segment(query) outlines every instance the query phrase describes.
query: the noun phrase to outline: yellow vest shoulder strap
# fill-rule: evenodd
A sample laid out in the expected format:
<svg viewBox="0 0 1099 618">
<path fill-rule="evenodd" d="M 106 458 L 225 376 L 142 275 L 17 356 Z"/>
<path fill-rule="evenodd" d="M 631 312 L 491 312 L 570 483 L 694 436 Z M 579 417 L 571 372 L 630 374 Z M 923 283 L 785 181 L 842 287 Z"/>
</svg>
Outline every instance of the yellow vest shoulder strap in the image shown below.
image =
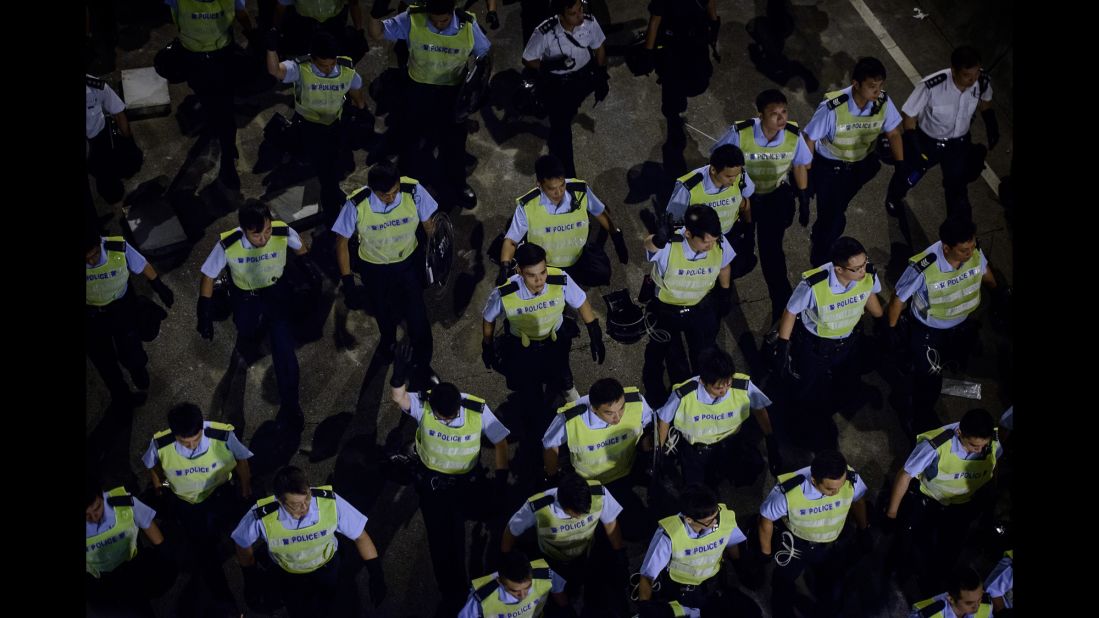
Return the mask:
<svg viewBox="0 0 1099 618">
<path fill-rule="evenodd" d="M 354 66 L 351 58 L 346 56 L 337 56 L 337 64 L 338 64 L 347 68 L 353 68 Z"/>
<path fill-rule="evenodd" d="M 106 251 L 124 252 L 126 247 L 125 241 L 121 238 L 109 237 L 104 244 Z"/>
<path fill-rule="evenodd" d="M 734 127 L 738 132 L 748 128 L 752 127 L 754 123 L 754 119 L 748 119 L 735 123 Z"/>
<path fill-rule="evenodd" d="M 799 474 L 794 476 L 779 484 L 779 488 L 782 493 L 785 494 L 799 486 L 805 479 L 804 475 Z"/>
<path fill-rule="evenodd" d="M 473 399 L 467 398 L 463 398 L 460 403 L 464 407 L 468 410 L 479 413 L 482 411 L 483 401 L 478 401 Z"/>
<path fill-rule="evenodd" d="M 945 429 L 944 430 L 929 440 L 929 443 L 933 449 L 938 449 L 942 445 L 951 439 L 954 433 L 951 429 Z"/>
<path fill-rule="evenodd" d="M 132 507 L 134 503 L 133 496 L 127 493 L 111 496 L 108 496 L 106 501 L 108 505 L 115 508 L 120 507 Z"/>
<path fill-rule="evenodd" d="M 233 430 L 231 425 L 229 426 L 216 427 L 210 426 L 205 428 L 204 433 L 206 437 L 224 442 L 228 440 L 229 433 Z"/>
<path fill-rule="evenodd" d="M 637 403 L 641 401 L 641 396 L 639 392 L 635 389 L 627 389 L 624 396 L 626 403 Z"/>
<path fill-rule="evenodd" d="M 276 499 L 272 496 L 258 502 L 253 509 L 253 515 L 257 520 L 261 520 L 268 515 L 278 509 L 279 505 Z"/>
<path fill-rule="evenodd" d="M 314 497 L 330 499 L 335 500 L 335 494 L 331 487 L 332 486 L 324 486 L 322 487 L 315 487 L 311 488 L 311 493 Z"/>
<path fill-rule="evenodd" d="M 158 450 L 171 444 L 175 439 L 170 429 L 167 429 L 155 434 L 154 437 L 155 444 Z"/>
<path fill-rule="evenodd" d="M 746 377 L 740 378 L 734 377 L 731 384 L 731 388 L 740 390 L 747 391 L 750 379 L 751 378 Z"/>
<path fill-rule="evenodd" d="M 598 482 L 588 480 L 589 489 L 592 496 L 600 496 L 605 494 L 604 486 Z"/>
<path fill-rule="evenodd" d="M 525 206 L 532 201 L 538 198 L 540 191 L 538 188 L 534 188 L 526 194 L 522 196 L 518 199 L 521 205 Z"/>
<path fill-rule="evenodd" d="M 347 197 L 357 206 L 369 197 L 371 193 L 370 188 L 365 186 L 357 190 Z"/>
<path fill-rule="evenodd" d="M 696 390 L 698 386 L 698 380 L 691 380 L 675 389 L 675 392 L 681 399 L 687 396 Z"/>
<path fill-rule="evenodd" d="M 563 274 L 552 274 L 547 276 L 547 285 L 552 285 L 565 286 L 567 282 L 566 275 L 562 273 Z"/>
<path fill-rule="evenodd" d="M 479 601 L 483 602 L 491 596 L 497 589 L 499 585 L 496 578 L 493 578 L 475 590 L 475 595 Z"/>
<path fill-rule="evenodd" d="M 800 130 L 796 123 L 789 120 L 785 126 L 785 130 L 791 133 L 795 136 L 799 134 Z"/>
<path fill-rule="evenodd" d="M 533 500 L 529 500 L 528 502 L 531 508 L 532 512 L 536 512 L 551 505 L 554 501 L 554 496 L 550 495 L 543 495 Z"/>
<path fill-rule="evenodd" d="M 558 413 L 564 414 L 566 421 L 570 420 L 582 414 L 586 410 L 587 406 L 584 404 L 577 404 L 568 408 L 562 408 Z"/>
<path fill-rule="evenodd" d="M 683 185 L 689 191 L 702 182 L 703 178 L 703 172 L 696 172 L 689 177 L 682 181 Z"/>
<path fill-rule="evenodd" d="M 227 250 L 234 244 L 243 238 L 243 231 L 239 228 L 229 233 L 229 234 L 220 240 L 220 244 L 222 245 L 223 249 Z"/>
<path fill-rule="evenodd" d="M 827 106 L 829 110 L 834 110 L 848 101 L 850 97 L 847 93 L 845 93 L 827 101 Z"/>
<path fill-rule="evenodd" d="M 919 615 L 923 618 L 928 618 L 944 611 L 946 607 L 946 602 L 942 600 L 938 600 L 920 609 Z"/>
<path fill-rule="evenodd" d="M 803 275 L 805 282 L 811 287 L 827 279 L 828 275 L 827 271 L 821 269 L 813 271 L 809 271 L 809 273 Z"/>
<path fill-rule="evenodd" d="M 518 291 L 519 287 L 518 282 L 514 281 L 510 281 L 503 285 L 498 288 L 502 299 L 505 296 L 509 295 Z"/>
</svg>

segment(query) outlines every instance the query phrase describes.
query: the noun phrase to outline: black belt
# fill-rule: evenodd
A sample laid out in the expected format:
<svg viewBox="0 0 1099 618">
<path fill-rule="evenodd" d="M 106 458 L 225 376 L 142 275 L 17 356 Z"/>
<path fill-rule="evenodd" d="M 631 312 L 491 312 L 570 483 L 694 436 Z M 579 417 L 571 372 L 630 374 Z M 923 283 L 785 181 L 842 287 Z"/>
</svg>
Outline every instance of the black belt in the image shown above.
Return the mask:
<svg viewBox="0 0 1099 618">
<path fill-rule="evenodd" d="M 697 303 L 689 306 L 682 306 L 665 303 L 657 298 L 650 301 L 650 311 L 654 313 L 662 313 L 683 315 L 688 314 L 693 310 L 699 307 L 707 301 L 708 295 Z"/>
<path fill-rule="evenodd" d="M 923 131 L 918 128 L 917 129 L 922 137 L 926 138 L 926 140 L 942 146 L 953 144 L 959 144 L 969 140 L 969 133 L 959 137 L 944 139 L 935 138 L 928 135 Z"/>
<path fill-rule="evenodd" d="M 822 337 L 809 331 L 800 318 L 797 322 L 799 326 L 798 330 L 801 334 L 801 337 L 813 350 L 818 352 L 842 349 L 852 341 L 854 337 L 854 332 L 841 339 L 831 339 Z"/>
<path fill-rule="evenodd" d="M 852 162 L 829 158 L 822 155 L 819 152 L 815 154 L 813 163 L 825 165 L 837 169 L 852 170 L 857 166 L 866 162 L 870 157 L 870 155 L 858 161 Z"/>
</svg>

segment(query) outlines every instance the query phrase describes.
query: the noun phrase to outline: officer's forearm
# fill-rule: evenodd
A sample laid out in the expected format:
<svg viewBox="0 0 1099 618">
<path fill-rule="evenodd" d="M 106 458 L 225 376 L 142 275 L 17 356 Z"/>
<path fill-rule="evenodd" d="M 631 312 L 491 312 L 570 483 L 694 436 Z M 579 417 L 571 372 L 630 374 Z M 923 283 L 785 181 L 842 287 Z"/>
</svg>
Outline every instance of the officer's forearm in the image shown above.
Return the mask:
<svg viewBox="0 0 1099 618">
<path fill-rule="evenodd" d="M 132 137 L 130 126 L 127 118 L 124 112 L 120 112 L 113 116 L 117 123 L 122 136 L 127 137 Z"/>
<path fill-rule="evenodd" d="M 155 494 L 159 496 L 163 491 L 163 476 L 157 472 L 162 468 L 158 462 L 154 467 L 149 469 L 149 471 L 151 482 L 151 486 Z"/>
<path fill-rule="evenodd" d="M 708 5 L 707 10 L 708 16 L 710 20 L 716 20 L 718 16 L 716 10 L 716 0 L 708 0 Z"/>
<path fill-rule="evenodd" d="M 854 502 L 851 507 L 851 513 L 854 518 L 857 528 L 862 530 L 868 527 L 869 523 L 865 498 L 861 498 Z"/>
<path fill-rule="evenodd" d="M 248 459 L 242 459 L 237 461 L 236 471 L 237 473 L 239 490 L 242 497 L 246 498 L 252 496 L 252 476 Z"/>
<path fill-rule="evenodd" d="M 359 109 L 365 109 L 366 103 L 362 88 L 357 89 L 349 91 L 349 95 L 353 104 Z"/>
<path fill-rule="evenodd" d="M 243 32 L 246 34 L 250 33 L 254 28 L 250 15 L 244 10 L 238 10 L 236 13 L 236 19 L 241 25 Z"/>
<path fill-rule="evenodd" d="M 789 341 L 792 334 L 796 318 L 794 314 L 787 310 L 784 310 L 778 329 L 778 338 L 784 340 Z"/>
<path fill-rule="evenodd" d="M 773 521 L 761 515 L 759 521 L 757 528 L 761 553 L 769 556 L 772 552 L 771 544 L 774 526 Z"/>
<path fill-rule="evenodd" d="M 599 223 L 602 228 L 608 232 L 613 232 L 615 228 L 606 210 L 605 210 L 599 215 L 595 217 Z"/>
<path fill-rule="evenodd" d="M 895 161 L 904 161 L 904 150 L 900 127 L 893 130 L 888 132 L 887 135 L 890 145 L 890 149 Z"/>
<path fill-rule="evenodd" d="M 888 307 L 888 322 L 890 327 L 895 327 L 905 307 L 905 302 L 899 299 L 899 297 L 895 295 L 891 300 Z"/>
<path fill-rule="evenodd" d="M 151 522 L 148 528 L 142 530 L 146 538 L 152 545 L 157 546 L 161 545 L 164 541 L 163 535 L 155 522 Z"/>
<path fill-rule="evenodd" d="M 578 312 L 584 324 L 589 324 L 596 320 L 596 317 L 592 309 L 589 301 L 586 298 L 582 305 L 578 308 Z"/>
<path fill-rule="evenodd" d="M 357 30 L 363 30 L 364 28 L 363 12 L 359 0 L 349 0 L 350 5 L 349 12 L 353 26 Z"/>
<path fill-rule="evenodd" d="M 608 538 L 611 548 L 616 551 L 624 548 L 624 543 L 621 535 L 621 531 L 616 519 L 603 525 Z"/>
<path fill-rule="evenodd" d="M 729 289 L 731 285 L 731 270 L 730 265 L 725 265 L 720 271 L 718 277 L 718 285 L 723 289 Z"/>
<path fill-rule="evenodd" d="M 408 395 L 406 386 L 403 384 L 398 387 L 391 387 L 391 400 L 397 404 L 401 409 L 406 411 L 410 409 L 411 401 Z"/>
<path fill-rule="evenodd" d="M 903 118 L 902 123 L 903 129 L 906 131 L 915 131 L 917 128 L 917 121 L 916 117 L 911 117 L 907 115 L 902 113 Z"/>
<path fill-rule="evenodd" d="M 381 20 L 377 19 L 371 14 L 367 19 L 367 31 L 370 38 L 377 42 L 381 42 L 383 39 L 383 25 Z"/>
<path fill-rule="evenodd" d="M 559 607 L 564 608 L 569 606 L 567 594 L 563 592 L 551 592 L 551 597 L 555 604 Z"/>
<path fill-rule="evenodd" d="M 668 434 L 670 430 L 670 424 L 658 419 L 658 434 L 659 446 L 663 446 L 667 439 Z"/>
<path fill-rule="evenodd" d="M 808 166 L 799 166 L 793 166 L 793 172 L 796 188 L 803 190 L 808 188 Z"/>
<path fill-rule="evenodd" d="M 740 216 L 744 218 L 745 222 L 750 224 L 752 222 L 751 211 L 751 206 L 750 199 L 745 198 L 739 208 Z"/>
<path fill-rule="evenodd" d="M 802 136 L 811 155 L 815 155 L 815 144 L 813 139 L 812 139 L 806 134 L 802 131 Z"/>
<path fill-rule="evenodd" d="M 991 598 L 993 610 L 993 615 L 996 615 L 997 612 L 1002 612 L 1006 607 L 1004 597 L 995 597 Z"/>
<path fill-rule="evenodd" d="M 558 446 L 544 449 L 543 457 L 544 461 L 544 469 L 547 476 L 551 477 L 556 475 L 558 471 L 558 463 L 559 457 Z"/>
<path fill-rule="evenodd" d="M 143 276 L 150 281 L 152 281 L 158 278 L 158 274 L 152 266 L 147 262 L 142 272 Z"/>
<path fill-rule="evenodd" d="M 595 61 L 598 66 L 605 67 L 606 65 L 606 56 L 605 45 L 600 45 L 595 51 Z"/>
<path fill-rule="evenodd" d="M 277 51 L 273 50 L 266 50 L 266 65 L 269 74 L 281 81 L 281 80 L 285 78 L 286 70 L 279 61 Z"/>
<path fill-rule="evenodd" d="M 256 564 L 255 556 L 251 547 L 242 547 L 236 544 L 236 556 L 238 564 L 242 567 L 249 567 Z"/>
<path fill-rule="evenodd" d="M 372 560 L 378 558 L 378 553 L 374 544 L 371 538 L 364 528 L 364 530 L 361 535 L 354 541 L 361 558 L 365 561 Z"/>
<path fill-rule="evenodd" d="M 435 233 L 436 227 L 436 223 L 433 216 L 421 222 L 428 237 L 429 238 L 433 237 Z"/>
<path fill-rule="evenodd" d="M 894 519 L 912 478 L 903 468 L 897 474 L 891 493 L 889 505 L 885 515 Z"/>
<path fill-rule="evenodd" d="M 509 553 L 513 548 L 517 539 L 511 532 L 509 527 L 505 526 L 503 535 L 501 541 L 501 545 L 500 549 L 501 553 Z"/>
<path fill-rule="evenodd" d="M 660 250 L 653 244 L 652 240 L 654 237 L 654 235 L 648 235 L 643 242 L 643 247 L 647 252 L 651 253 L 655 253 Z"/>
<path fill-rule="evenodd" d="M 651 50 L 655 49 L 655 45 L 659 30 L 662 17 L 658 15 L 651 15 L 648 26 L 644 46 L 647 49 Z"/>
<path fill-rule="evenodd" d="M 739 544 L 727 545 L 726 552 L 729 559 L 739 560 L 740 556 L 740 549 Z"/>
<path fill-rule="evenodd" d="M 876 294 L 871 294 L 868 298 L 866 309 L 874 318 L 878 318 L 882 317 L 884 313 L 880 302 Z"/>
<path fill-rule="evenodd" d="M 351 274 L 349 250 L 348 245 L 349 239 L 342 236 L 337 235 L 336 246 L 336 255 L 339 272 L 341 277 Z"/>
<path fill-rule="evenodd" d="M 991 268 L 988 268 L 982 276 L 982 282 L 986 285 L 991 289 L 996 289 L 998 286 L 998 282 Z"/>
<path fill-rule="evenodd" d="M 491 342 L 493 338 L 494 334 L 495 322 L 489 322 L 482 320 L 482 333 L 484 342 Z"/>
<path fill-rule="evenodd" d="M 495 469 L 498 473 L 502 471 L 506 473 L 508 469 L 508 447 L 506 438 L 494 445 Z"/>
<path fill-rule="evenodd" d="M 513 259 L 517 246 L 515 242 L 509 238 L 504 238 L 501 246 L 500 255 L 500 262 L 503 263 L 509 262 Z"/>
<path fill-rule="evenodd" d="M 641 575 L 639 579 L 639 585 L 638 590 L 639 600 L 650 600 L 652 596 L 652 581 L 647 575 Z"/>
<path fill-rule="evenodd" d="M 771 436 L 773 433 L 773 427 L 766 408 L 760 408 L 758 409 L 752 409 L 751 412 L 762 432 L 766 436 Z"/>
<path fill-rule="evenodd" d="M 207 298 L 211 298 L 213 293 L 214 285 L 214 280 L 204 274 L 202 274 L 200 282 L 200 296 Z"/>
</svg>

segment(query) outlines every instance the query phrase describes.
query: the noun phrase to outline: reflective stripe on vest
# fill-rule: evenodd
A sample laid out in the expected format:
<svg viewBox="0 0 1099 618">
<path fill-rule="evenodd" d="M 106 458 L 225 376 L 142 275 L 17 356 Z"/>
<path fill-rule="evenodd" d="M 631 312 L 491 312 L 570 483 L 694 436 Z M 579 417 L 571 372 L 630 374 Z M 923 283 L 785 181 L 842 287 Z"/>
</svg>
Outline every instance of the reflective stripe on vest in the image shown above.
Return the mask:
<svg viewBox="0 0 1099 618">
<path fill-rule="evenodd" d="M 346 95 L 356 74 L 349 57 L 339 55 L 335 66 L 339 71 L 337 75 L 329 77 L 320 77 L 312 70 L 313 62 L 298 62 L 299 80 L 294 83 L 295 109 L 305 120 L 328 126 L 337 121 L 341 116 Z"/>
<path fill-rule="evenodd" d="M 541 615 L 550 593 L 552 585 L 548 564 L 545 560 L 535 560 L 530 563 L 532 571 L 532 585 L 527 597 L 517 603 L 507 604 L 500 600 L 498 592 L 499 586 L 495 573 L 472 580 L 472 587 L 481 607 L 483 618 L 536 618 Z"/>
<path fill-rule="evenodd" d="M 313 19 L 319 22 L 324 22 L 340 14 L 343 8 L 343 6 L 347 4 L 345 0 L 295 0 L 294 7 L 299 15 Z"/>
<path fill-rule="evenodd" d="M 316 497 L 319 514 L 318 522 L 307 527 L 290 530 L 284 527 L 278 519 L 278 507 L 271 508 L 260 520 L 265 530 L 269 552 L 277 564 L 289 573 L 299 574 L 313 572 L 328 562 L 335 553 L 337 545 L 335 536 L 338 520 L 335 496 L 330 485 L 311 488 L 312 497 Z M 273 495 L 256 502 L 256 508 L 261 508 L 277 501 Z"/>
<path fill-rule="evenodd" d="M 422 404 L 422 414 L 416 435 L 416 449 L 423 464 L 430 469 L 445 474 L 461 474 L 471 471 L 479 460 L 482 425 L 482 407 L 484 400 L 461 392 L 461 406 L 465 408 L 465 421 L 461 427 L 450 427 L 438 420 L 432 412 L 430 404 L 425 399 Z"/>
<path fill-rule="evenodd" d="M 885 119 L 886 107 L 885 102 L 886 96 L 883 90 L 879 100 L 877 112 L 867 116 L 855 116 L 850 110 L 849 106 L 852 102 L 852 95 L 848 95 L 849 99 L 835 107 L 836 127 L 834 138 L 830 140 L 823 136 L 818 143 L 818 148 L 823 148 L 837 159 L 847 162 L 861 161 L 874 149 L 877 137 L 882 131 Z M 826 94 L 825 99 L 834 99 L 845 93 L 835 91 Z"/>
<path fill-rule="evenodd" d="M 925 610 L 919 614 L 923 618 L 955 618 L 955 613 L 951 610 L 948 614 L 946 602 L 933 597 L 922 601 L 918 602 L 913 605 L 913 610 Z M 987 601 L 987 595 L 984 596 L 977 612 L 973 614 L 973 618 L 989 618 L 992 614 L 992 607 L 991 603 Z"/>
<path fill-rule="evenodd" d="M 581 254 L 588 237 L 587 185 L 577 179 L 567 179 L 565 199 L 569 200 L 570 208 L 568 212 L 551 215 L 541 203 L 538 188 L 516 199 L 517 204 L 522 207 L 527 219 L 527 240 L 544 248 L 547 255 L 547 265 L 562 268 L 574 265 Z"/>
<path fill-rule="evenodd" d="M 359 238 L 359 247 L 358 254 L 361 259 L 372 264 L 388 264 L 400 262 L 408 258 L 417 247 L 416 232 L 420 222 L 413 194 L 419 184 L 415 179 L 402 176 L 400 180 L 400 204 L 387 213 L 376 213 L 369 206 L 369 189 L 365 187 L 348 197 L 357 203 L 357 221 L 356 226 Z M 361 191 L 367 192 L 357 199 Z"/>
<path fill-rule="evenodd" d="M 264 247 L 253 247 L 246 249 L 242 242 L 244 235 L 240 228 L 222 233 L 220 236 L 234 285 L 243 290 L 256 290 L 271 286 L 281 277 L 286 263 L 289 234 L 289 226 L 283 221 L 271 221 L 272 235 Z"/>
<path fill-rule="evenodd" d="M 93 268 L 86 268 L 86 304 L 99 307 L 105 306 L 123 296 L 127 288 L 128 280 L 128 267 L 125 252 L 125 242 L 121 236 L 107 237 L 103 247 L 107 257 L 103 265 Z"/>
<path fill-rule="evenodd" d="M 657 298 L 666 304 L 680 306 L 693 306 L 703 299 L 716 282 L 721 269 L 723 251 L 720 242 L 715 243 L 704 258 L 693 261 L 687 259 L 680 232 L 671 239 L 674 244 L 669 250 L 667 269 L 664 275 L 660 275 L 657 263 L 653 264 L 652 277 L 658 288 Z"/>
<path fill-rule="evenodd" d="M 207 2 L 195 0 L 177 0 L 176 20 L 179 31 L 179 39 L 184 48 L 193 52 L 208 52 L 225 48 L 231 41 L 231 27 L 235 19 L 235 0 L 214 0 Z"/>
<path fill-rule="evenodd" d="M 670 538 L 672 547 L 668 570 L 669 578 L 678 583 L 698 586 L 715 574 L 720 570 L 722 556 L 729 536 L 736 525 L 735 513 L 723 504 L 719 504 L 719 526 L 717 530 L 698 538 L 691 538 L 686 531 L 686 525 L 679 515 L 673 515 L 660 520 L 659 524 Z"/>
<path fill-rule="evenodd" d="M 588 513 L 578 518 L 559 518 L 554 512 L 552 506 L 555 497 L 542 493 L 536 494 L 528 500 L 535 517 L 538 545 L 544 555 L 561 562 L 567 562 L 586 554 L 590 550 L 596 527 L 599 523 L 604 501 L 604 489 L 600 483 L 589 480 L 588 484 L 591 491 L 591 507 Z"/>
<path fill-rule="evenodd" d="M 788 129 L 783 129 L 783 143 L 777 146 L 760 146 L 755 139 L 754 124 L 749 120 L 749 126 L 738 131 L 740 146 L 745 158 L 745 168 L 755 187 L 755 194 L 762 195 L 773 192 L 784 180 L 792 166 L 798 142 L 798 134 Z M 797 128 L 797 123 L 788 120 L 787 125 Z"/>
<path fill-rule="evenodd" d="M 464 15 L 458 18 L 458 32 L 453 35 L 442 35 L 431 31 L 428 26 L 429 22 L 426 8 L 413 8 L 408 11 L 410 20 L 408 72 L 410 78 L 417 82 L 425 84 L 452 86 L 461 84 L 465 76 L 467 60 L 473 50 L 475 21 L 473 15 L 463 11 Z M 461 18 L 468 15 L 468 19 Z"/>
<path fill-rule="evenodd" d="M 822 266 L 802 273 L 802 278 L 810 284 L 815 301 L 815 306 L 805 310 L 803 315 L 815 325 L 819 338 L 838 339 L 848 337 L 860 320 L 874 284 L 874 274 L 869 272 L 849 291 L 838 293 L 833 292 L 830 285 L 830 277 Z M 816 273 L 824 274 L 823 279 L 817 274 L 818 281 L 812 282 L 807 281 Z"/>
<path fill-rule="evenodd" d="M 718 214 L 723 235 L 728 233 L 739 216 L 739 208 L 743 201 L 741 190 L 741 185 L 743 181 L 743 171 L 737 177 L 730 187 L 725 188 L 715 194 L 706 193 L 704 179 L 705 175 L 709 174 L 709 166 L 704 167 L 693 171 L 677 179 L 689 190 L 690 198 L 689 205 L 704 205 L 713 208 Z"/>
<path fill-rule="evenodd" d="M 954 429 L 941 428 L 917 435 L 917 441 L 926 440 L 933 446 L 938 454 L 937 472 L 934 478 L 927 478 L 924 471 L 919 474 L 920 492 L 945 505 L 954 505 L 968 502 L 977 490 L 991 480 L 996 461 L 997 438 L 993 438 L 986 447 L 986 457 L 970 460 L 960 458 L 953 453 L 951 446 L 955 433 Z M 951 434 L 944 438 L 940 435 L 944 432 Z"/>
<path fill-rule="evenodd" d="M 518 293 L 519 285 L 526 285 L 519 279 L 512 280 L 499 287 L 502 305 L 511 333 L 520 338 L 523 347 L 528 347 L 531 340 L 539 341 L 548 338 L 556 340 L 555 326 L 562 315 L 566 305 L 564 291 L 566 280 L 564 273 L 557 268 L 547 267 L 547 279 L 543 293 L 528 300 L 521 299 Z"/>
<path fill-rule="evenodd" d="M 114 510 L 115 520 L 111 528 L 101 533 L 86 538 L 86 572 L 97 578 L 103 573 L 110 572 L 131 559 L 137 554 L 137 539 L 138 529 L 134 517 L 131 497 L 122 486 L 109 491 L 107 495 Z M 128 500 L 129 504 L 122 504 Z"/>
<path fill-rule="evenodd" d="M 976 249 L 968 260 L 956 269 L 945 274 L 941 269 L 940 260 L 936 259 L 920 272 L 924 278 L 927 289 L 927 296 L 930 308 L 919 302 L 914 303 L 914 308 L 923 318 L 932 317 L 942 320 L 949 320 L 967 316 L 979 307 L 983 272 L 981 268 L 981 249 Z M 919 263 L 932 252 L 925 252 L 910 259 L 910 264 L 914 265 Z"/>
<path fill-rule="evenodd" d="M 823 496 L 817 499 L 810 499 L 805 496 L 801 483 L 784 493 L 787 505 L 787 514 L 784 519 L 791 533 L 804 540 L 815 543 L 829 543 L 834 541 L 841 533 L 854 498 L 854 485 L 850 482 L 853 470 L 848 466 L 848 478 L 835 496 Z M 781 484 L 799 475 L 804 481 L 804 476 L 792 472 L 778 476 L 777 481 Z"/>
<path fill-rule="evenodd" d="M 636 454 L 636 446 L 642 435 L 643 406 L 637 387 L 624 388 L 626 401 L 620 422 L 616 425 L 595 429 L 589 427 L 583 420 L 583 412 L 589 406 L 568 404 L 558 409 L 557 414 L 566 414 L 565 428 L 571 461 L 577 473 L 585 479 L 596 480 L 605 484 L 626 476 L 632 468 Z M 569 417 L 568 412 L 579 407 L 580 411 Z"/>
<path fill-rule="evenodd" d="M 674 386 L 675 391 L 689 384 L 694 384 L 689 393 L 682 395 L 671 424 L 692 444 L 714 444 L 738 432 L 741 426 L 750 415 L 750 400 L 748 393 L 749 375 L 736 372 L 733 377 L 733 383 L 726 396 L 720 403 L 704 404 L 698 400 L 697 380 L 689 380 Z"/>
<path fill-rule="evenodd" d="M 159 432 L 154 435 L 158 448 L 157 452 L 159 460 L 171 489 L 176 496 L 191 504 L 201 503 L 218 487 L 230 479 L 237 462 L 234 456 L 227 446 L 228 433 L 233 431 L 232 425 L 212 421 L 203 433 L 210 439 L 208 451 L 194 458 L 188 458 L 179 453 L 175 446 L 176 441 L 170 429 Z"/>
</svg>

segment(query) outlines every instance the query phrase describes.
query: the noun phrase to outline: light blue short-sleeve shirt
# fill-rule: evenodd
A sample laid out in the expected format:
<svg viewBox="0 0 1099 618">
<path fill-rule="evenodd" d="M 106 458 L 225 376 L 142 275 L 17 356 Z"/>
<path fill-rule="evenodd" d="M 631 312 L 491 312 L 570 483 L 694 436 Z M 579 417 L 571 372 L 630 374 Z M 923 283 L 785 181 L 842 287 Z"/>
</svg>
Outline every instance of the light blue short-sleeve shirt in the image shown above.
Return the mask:
<svg viewBox="0 0 1099 618">
<path fill-rule="evenodd" d="M 772 521 L 777 521 L 788 514 L 788 506 L 785 496 L 777 483 L 761 504 L 760 511 L 761 515 Z M 812 483 L 810 465 L 796 471 L 795 474 L 803 475 L 805 479 L 801 485 L 802 492 L 808 500 L 819 500 L 825 497 Z M 854 485 L 854 492 L 853 501 L 860 500 L 866 493 L 868 489 L 861 475 L 859 475 Z"/>
<path fill-rule="evenodd" d="M 482 433 L 491 443 L 496 444 L 507 438 L 511 432 L 497 419 L 487 404 L 482 404 Z M 420 423 L 424 413 L 423 403 L 418 393 L 409 392 L 410 409 L 403 411 Z M 464 426 L 466 415 L 466 410 L 464 406 L 459 405 L 458 414 L 454 419 L 437 421 L 447 426 L 455 428 Z M 468 397 L 468 393 L 461 393 L 462 398 Z"/>
<path fill-rule="evenodd" d="M 369 519 L 357 509 L 337 494 L 335 498 L 337 513 L 337 531 L 353 541 L 361 536 Z M 254 508 L 250 508 L 231 535 L 234 542 L 241 547 L 250 547 L 260 539 L 267 540 L 266 531 L 261 521 L 256 518 Z M 319 520 L 318 497 L 312 496 L 309 509 L 305 516 L 300 519 L 292 517 L 280 503 L 277 511 L 278 521 L 286 528 L 290 530 L 300 529 L 315 525 Z"/>
<path fill-rule="evenodd" d="M 564 297 L 566 304 L 575 309 L 579 309 L 586 300 L 586 294 L 567 273 L 562 273 L 566 279 L 566 284 L 564 288 Z M 487 322 L 494 322 L 503 310 L 499 289 L 494 287 L 490 293 L 482 313 L 483 319 Z M 520 275 L 516 274 L 508 278 L 508 282 L 514 281 L 519 284 L 517 293 L 522 300 L 529 300 L 545 294 L 549 286 L 544 286 L 542 291 L 536 295 L 527 288 Z M 563 314 L 554 327 L 555 331 L 559 329 L 563 321 Z"/>
<path fill-rule="evenodd" d="M 527 232 L 529 227 L 526 213 L 523 207 L 517 205 L 508 230 L 505 237 L 518 244 Z M 555 215 L 569 213 L 571 205 L 571 198 L 567 193 L 559 204 L 555 204 L 546 196 L 545 192 L 539 189 L 539 203 L 549 215 Z M 588 185 L 586 191 L 587 196 L 586 200 L 588 212 L 593 216 L 598 216 L 605 211 L 605 205 L 601 202 Z"/>
<path fill-rule="evenodd" d="M 679 394 L 673 391 L 658 412 L 658 417 L 666 423 L 671 424 L 681 401 Z M 751 409 L 756 410 L 772 405 L 772 401 L 749 379 L 748 388 L 749 405 Z M 689 379 L 699 381 L 696 388 L 697 398 L 699 402 L 705 405 L 713 405 L 726 400 L 731 395 L 728 391 L 720 397 L 716 398 L 710 395 L 701 381 L 700 376 L 695 376 Z"/>
<path fill-rule="evenodd" d="M 201 456 L 208 451 L 211 439 L 204 434 L 196 448 L 192 450 L 185 447 L 178 441 L 173 442 L 176 452 L 184 458 L 193 459 Z M 252 452 L 240 442 L 235 433 L 230 430 L 225 444 L 236 460 L 244 460 L 253 456 Z M 158 449 L 155 439 L 151 439 L 148 448 L 142 458 L 143 464 L 149 469 L 153 468 L 159 461 Z M 203 429 L 210 427 L 211 421 L 203 421 Z"/>
</svg>

